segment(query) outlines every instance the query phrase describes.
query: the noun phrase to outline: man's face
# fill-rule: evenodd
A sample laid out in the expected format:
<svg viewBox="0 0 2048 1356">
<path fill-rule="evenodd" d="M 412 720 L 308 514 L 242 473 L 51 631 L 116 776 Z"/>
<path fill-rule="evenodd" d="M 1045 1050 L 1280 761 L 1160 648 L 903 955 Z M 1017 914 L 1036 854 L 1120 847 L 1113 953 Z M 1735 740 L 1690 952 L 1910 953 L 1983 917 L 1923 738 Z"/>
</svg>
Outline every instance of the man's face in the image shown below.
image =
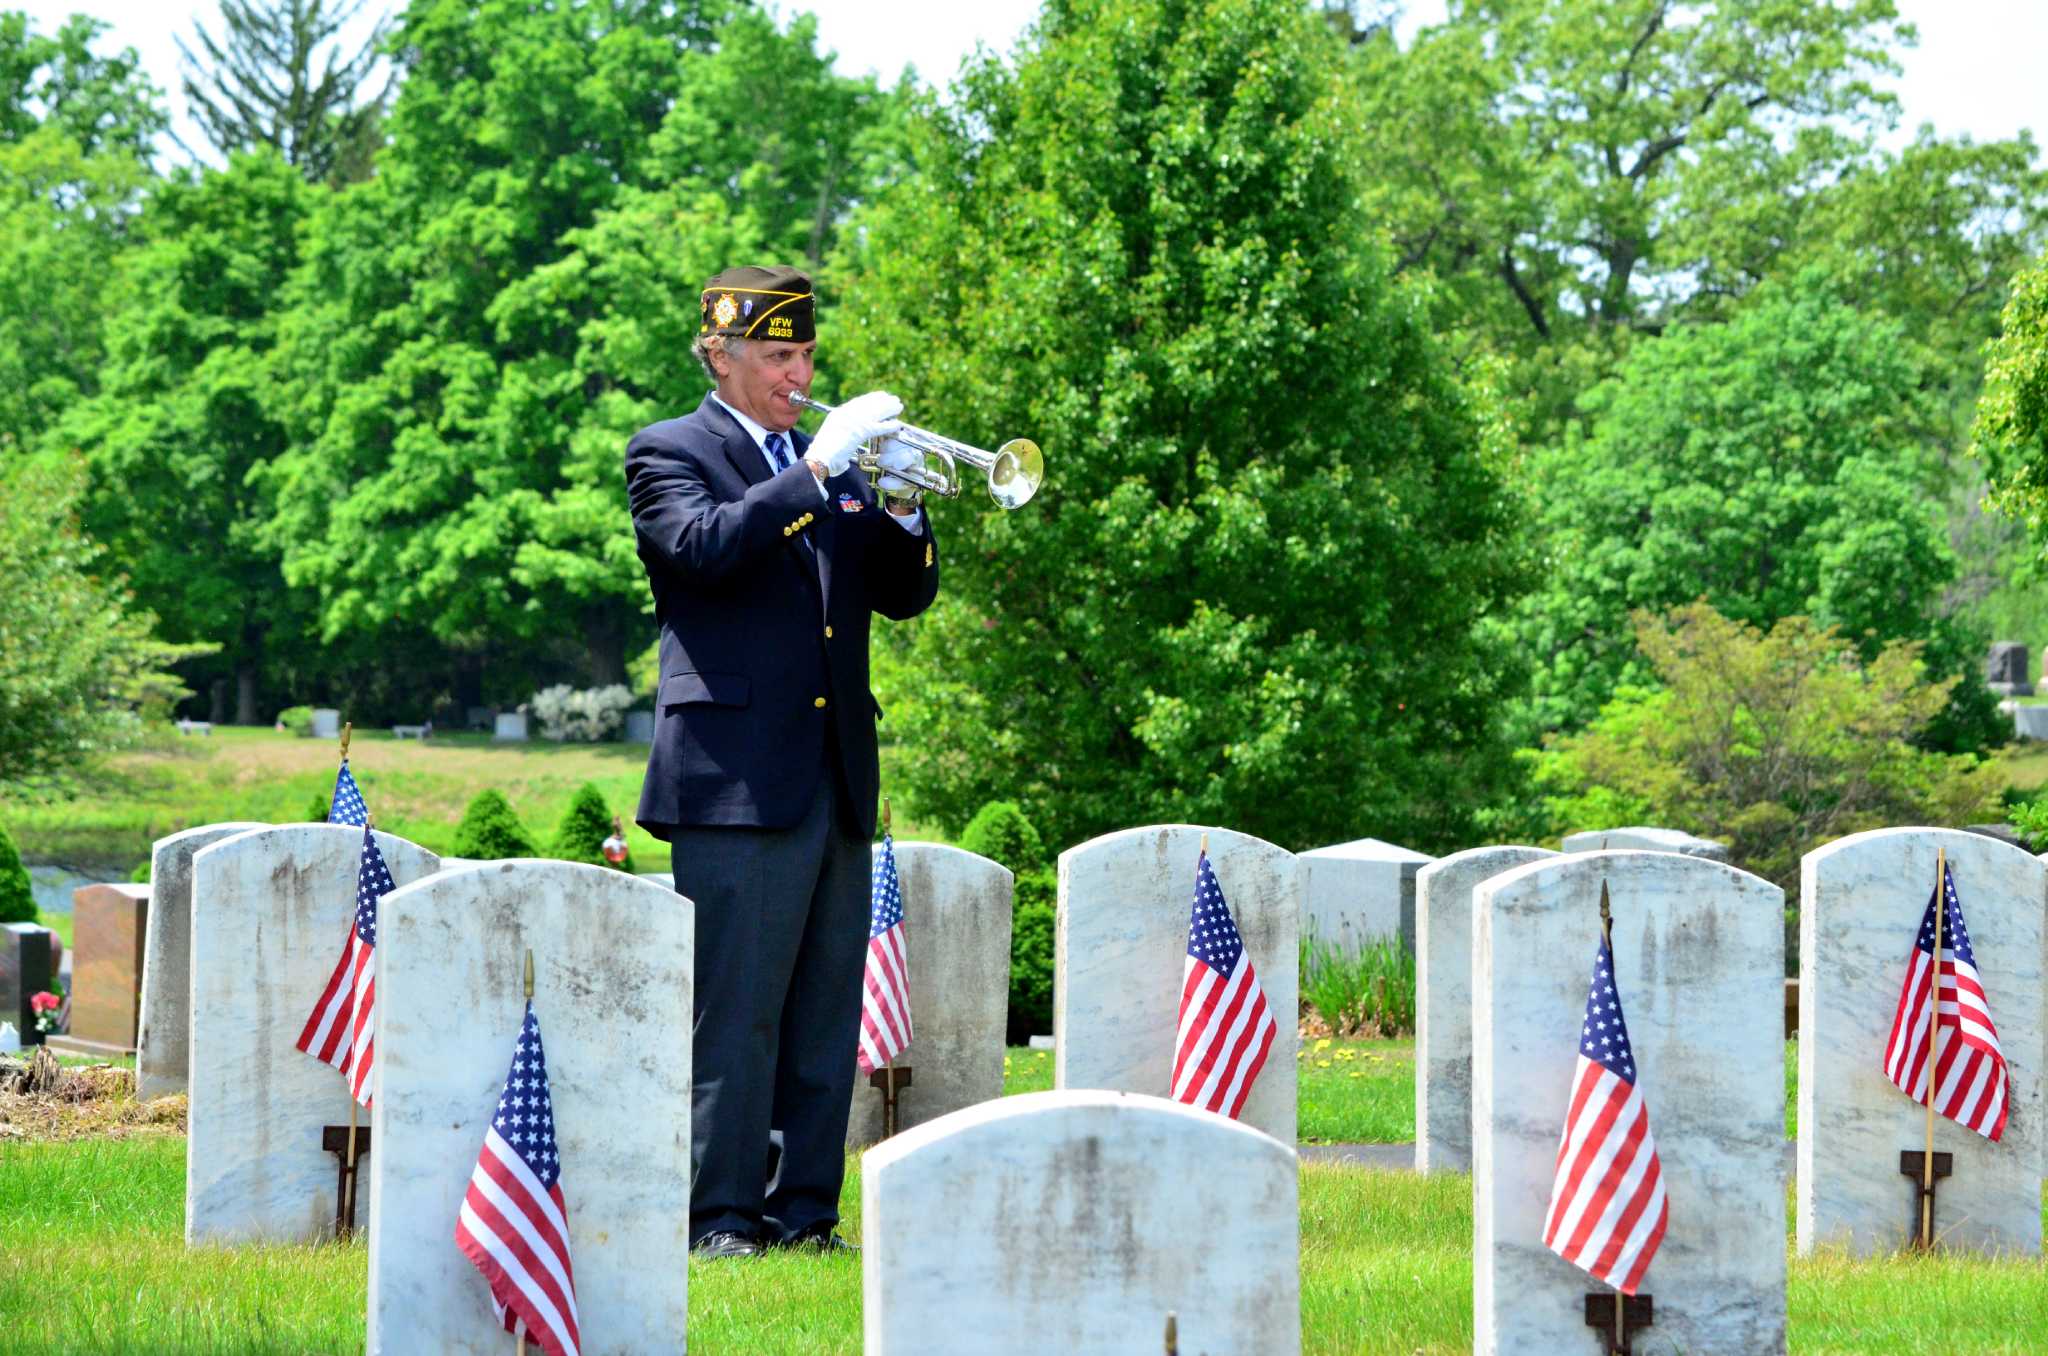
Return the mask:
<svg viewBox="0 0 2048 1356">
<path fill-rule="evenodd" d="M 718 392 L 725 401 L 771 431 L 786 432 L 794 426 L 802 412 L 787 399 L 792 390 L 808 393 L 813 377 L 815 342 L 765 341 L 749 341 L 739 356 L 720 352 L 714 356 L 714 367 L 719 371 Z"/>
</svg>

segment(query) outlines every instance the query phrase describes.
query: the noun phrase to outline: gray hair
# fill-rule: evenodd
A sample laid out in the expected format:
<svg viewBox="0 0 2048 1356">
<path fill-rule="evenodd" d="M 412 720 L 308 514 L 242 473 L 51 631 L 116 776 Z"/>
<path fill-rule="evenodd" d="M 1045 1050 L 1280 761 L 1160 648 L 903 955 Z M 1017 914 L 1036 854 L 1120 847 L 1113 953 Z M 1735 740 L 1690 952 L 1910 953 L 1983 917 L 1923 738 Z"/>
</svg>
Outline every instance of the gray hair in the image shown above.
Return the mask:
<svg viewBox="0 0 2048 1356">
<path fill-rule="evenodd" d="M 715 350 L 736 361 L 743 357 L 749 341 L 735 336 L 711 334 L 696 336 L 691 351 L 714 383 L 719 379 L 710 355 Z"/>
</svg>

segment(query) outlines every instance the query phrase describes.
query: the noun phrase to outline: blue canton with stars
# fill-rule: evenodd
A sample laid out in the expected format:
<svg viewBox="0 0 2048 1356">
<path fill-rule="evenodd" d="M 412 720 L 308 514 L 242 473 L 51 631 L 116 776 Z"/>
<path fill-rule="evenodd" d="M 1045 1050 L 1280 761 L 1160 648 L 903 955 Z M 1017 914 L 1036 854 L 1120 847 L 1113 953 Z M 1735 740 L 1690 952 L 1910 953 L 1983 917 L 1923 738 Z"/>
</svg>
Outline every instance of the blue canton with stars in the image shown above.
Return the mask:
<svg viewBox="0 0 2048 1356">
<path fill-rule="evenodd" d="M 330 806 L 328 823 L 363 826 L 368 823 L 367 807 L 345 759 L 341 764 Z"/>
<path fill-rule="evenodd" d="M 528 1004 L 512 1063 L 492 1124 L 499 1136 L 517 1152 L 544 1188 L 553 1188 L 559 1177 L 559 1161 L 541 1032 L 530 1000 Z"/>
<path fill-rule="evenodd" d="M 1595 960 L 1582 1031 L 1581 1053 L 1599 1063 L 1620 1079 L 1633 1084 L 1635 1080 L 1633 1058 L 1613 973 L 1613 960 L 1610 942 L 1603 934 Z"/>
<path fill-rule="evenodd" d="M 903 921 L 904 914 L 902 900 L 893 853 L 893 838 L 885 833 L 882 854 L 873 867 L 871 891 L 871 940 L 880 936 Z"/>
<path fill-rule="evenodd" d="M 376 943 L 378 900 L 395 888 L 395 883 L 367 825 L 359 868 L 355 928 L 357 937 L 363 944 L 374 947 Z"/>
<path fill-rule="evenodd" d="M 1192 909 L 1188 950 L 1188 954 L 1224 977 L 1232 975 L 1244 951 L 1241 936 L 1229 911 L 1218 881 L 1205 852 L 1198 860 L 1197 885 Z"/>
<path fill-rule="evenodd" d="M 1943 948 L 1957 961 L 1975 968 L 1974 955 L 1967 928 L 1964 922 L 1952 874 L 1945 866 L 1941 893 L 1944 897 L 1945 917 L 1943 921 Z M 1916 943 L 1920 951 L 1932 956 L 1934 940 L 1934 922 L 1935 896 L 1931 894 Z"/>
</svg>

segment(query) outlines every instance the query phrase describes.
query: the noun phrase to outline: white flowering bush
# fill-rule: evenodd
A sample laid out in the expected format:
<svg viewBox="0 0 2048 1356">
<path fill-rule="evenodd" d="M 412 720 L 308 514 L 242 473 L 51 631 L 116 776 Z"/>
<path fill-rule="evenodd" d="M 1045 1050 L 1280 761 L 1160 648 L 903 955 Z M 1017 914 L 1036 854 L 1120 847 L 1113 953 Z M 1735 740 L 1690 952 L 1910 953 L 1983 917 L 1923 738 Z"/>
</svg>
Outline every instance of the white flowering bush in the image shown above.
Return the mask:
<svg viewBox="0 0 2048 1356">
<path fill-rule="evenodd" d="M 635 700 L 627 686 L 617 684 L 587 689 L 575 689 L 565 684 L 558 684 L 536 693 L 530 703 L 531 714 L 538 720 L 542 737 L 553 741 L 597 742 L 613 737 L 622 727 L 625 713 Z"/>
</svg>

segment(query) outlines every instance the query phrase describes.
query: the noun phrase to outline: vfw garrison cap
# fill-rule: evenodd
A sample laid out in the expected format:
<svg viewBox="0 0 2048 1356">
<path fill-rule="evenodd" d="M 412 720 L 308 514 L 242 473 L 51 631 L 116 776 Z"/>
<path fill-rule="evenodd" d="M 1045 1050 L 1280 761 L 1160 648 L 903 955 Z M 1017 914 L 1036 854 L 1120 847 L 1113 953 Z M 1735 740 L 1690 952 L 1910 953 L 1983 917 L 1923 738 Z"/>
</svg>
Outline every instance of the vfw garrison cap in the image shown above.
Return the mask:
<svg viewBox="0 0 2048 1356">
<path fill-rule="evenodd" d="M 803 342 L 815 340 L 814 296 L 808 276 L 794 268 L 745 266 L 726 270 L 708 280 L 700 297 L 700 335 L 719 335 L 739 338 Z"/>
</svg>

